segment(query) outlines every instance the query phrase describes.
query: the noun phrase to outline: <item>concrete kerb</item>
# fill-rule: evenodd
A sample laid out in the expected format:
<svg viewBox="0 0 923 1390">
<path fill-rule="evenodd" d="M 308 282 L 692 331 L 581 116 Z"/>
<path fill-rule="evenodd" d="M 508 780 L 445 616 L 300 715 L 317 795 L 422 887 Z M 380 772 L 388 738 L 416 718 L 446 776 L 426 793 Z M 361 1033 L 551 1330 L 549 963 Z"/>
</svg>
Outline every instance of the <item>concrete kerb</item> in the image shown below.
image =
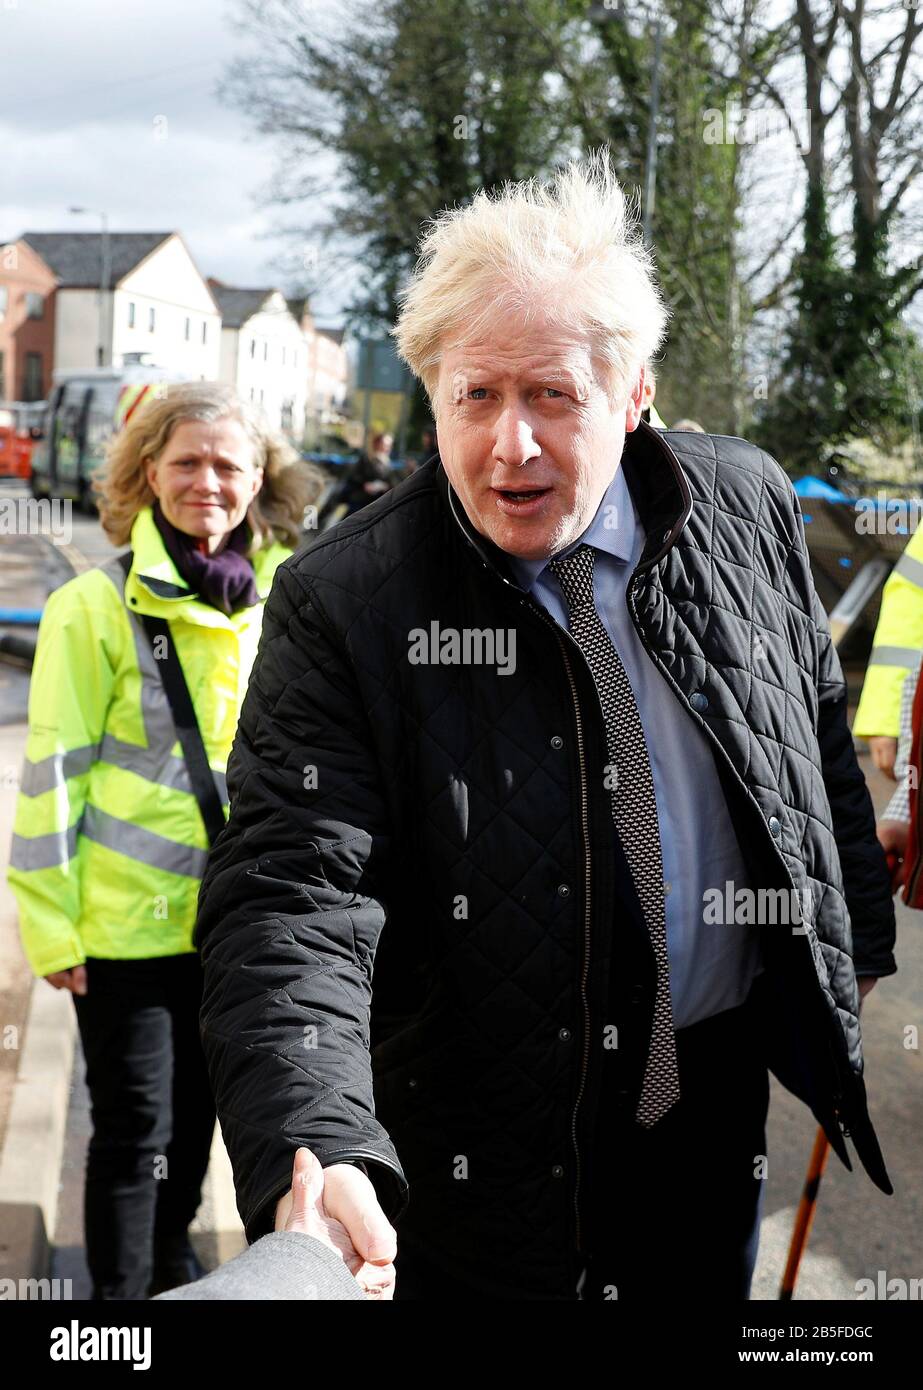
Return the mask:
<svg viewBox="0 0 923 1390">
<path fill-rule="evenodd" d="M 0 1278 L 45 1278 L 49 1276 L 65 1138 L 76 1035 L 76 1019 L 69 991 L 53 989 L 45 980 L 34 980 L 25 1033 L 0 1160 Z"/>
</svg>

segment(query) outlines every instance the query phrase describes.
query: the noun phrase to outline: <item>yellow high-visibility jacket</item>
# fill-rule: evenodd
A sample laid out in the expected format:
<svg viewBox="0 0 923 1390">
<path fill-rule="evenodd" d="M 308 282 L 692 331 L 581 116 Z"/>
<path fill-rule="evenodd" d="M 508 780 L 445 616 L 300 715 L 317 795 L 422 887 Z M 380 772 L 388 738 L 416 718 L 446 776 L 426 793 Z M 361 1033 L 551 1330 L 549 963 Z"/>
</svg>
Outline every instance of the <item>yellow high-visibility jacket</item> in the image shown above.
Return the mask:
<svg viewBox="0 0 923 1390">
<path fill-rule="evenodd" d="M 865 738 L 880 736 L 899 737 L 901 694 L 905 678 L 917 666 L 923 646 L 923 526 L 919 526 L 911 537 L 902 556 L 895 565 L 883 589 L 881 606 L 871 654 L 853 727 L 854 735 Z"/>
<path fill-rule="evenodd" d="M 224 808 L 229 813 L 225 771 L 261 630 L 263 610 L 277 565 L 292 552 L 276 541 L 252 556 L 260 602 L 228 617 L 190 592 L 170 558 L 148 505 L 139 512 L 131 532 L 133 563 L 127 578 L 117 559 L 78 575 L 48 596 L 40 624 L 30 689 L 28 742 L 16 809 L 8 879 L 18 901 L 21 942 L 34 974 L 42 976 L 83 963 L 87 956 L 124 959 L 167 956 L 191 951 L 198 890 L 209 845 L 153 650 L 137 613 L 167 618 Z"/>
</svg>

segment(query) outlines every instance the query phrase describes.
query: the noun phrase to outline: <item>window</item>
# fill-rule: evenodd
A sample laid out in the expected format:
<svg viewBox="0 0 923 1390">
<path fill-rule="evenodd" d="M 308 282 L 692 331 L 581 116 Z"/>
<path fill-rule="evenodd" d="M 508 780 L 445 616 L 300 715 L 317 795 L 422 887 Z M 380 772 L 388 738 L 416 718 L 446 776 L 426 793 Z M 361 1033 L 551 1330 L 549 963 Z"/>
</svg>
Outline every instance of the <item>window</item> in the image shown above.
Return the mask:
<svg viewBox="0 0 923 1390">
<path fill-rule="evenodd" d="M 283 344 L 281 351 L 281 357 L 282 365 L 284 366 L 286 362 L 286 349 Z"/>
<path fill-rule="evenodd" d="M 135 327 L 136 319 L 136 306 L 134 302 L 129 302 L 128 307 L 128 326 L 131 328 Z"/>
<path fill-rule="evenodd" d="M 44 308 L 44 298 L 40 293 L 34 292 L 26 292 L 25 297 L 25 305 L 27 318 L 39 320 L 43 318 Z"/>
<path fill-rule="evenodd" d="M 261 387 L 260 392 L 260 403 L 263 404 L 264 400 L 264 391 Z"/>
<path fill-rule="evenodd" d="M 37 352 L 26 352 L 25 357 L 22 399 L 28 402 L 42 400 L 42 354 Z"/>
<path fill-rule="evenodd" d="M 153 306 L 149 308 L 149 318 L 148 320 L 149 332 L 153 332 L 155 328 L 155 309 Z"/>
<path fill-rule="evenodd" d="M 297 368 L 298 364 L 298 353 L 296 350 L 293 355 L 293 367 Z"/>
<path fill-rule="evenodd" d="M 255 358 L 256 340 L 251 338 L 250 343 L 250 355 L 251 359 Z"/>
<path fill-rule="evenodd" d="M 202 330 L 202 345 L 206 344 L 207 340 L 207 321 L 203 321 Z"/>
<path fill-rule="evenodd" d="M 264 361 L 268 361 L 268 341 L 264 343 Z"/>
<path fill-rule="evenodd" d="M 103 462 L 105 454 L 105 447 L 112 433 L 111 411 L 107 410 L 94 391 L 87 413 L 85 431 L 85 455 L 83 463 L 84 467 L 94 468 Z"/>
<path fill-rule="evenodd" d="M 250 400 L 253 401 L 255 397 L 255 392 L 254 387 L 251 386 L 250 391 Z"/>
<path fill-rule="evenodd" d="M 191 321 L 188 315 L 185 319 L 185 326 L 184 335 L 185 341 L 189 341 L 191 332 Z"/>
</svg>

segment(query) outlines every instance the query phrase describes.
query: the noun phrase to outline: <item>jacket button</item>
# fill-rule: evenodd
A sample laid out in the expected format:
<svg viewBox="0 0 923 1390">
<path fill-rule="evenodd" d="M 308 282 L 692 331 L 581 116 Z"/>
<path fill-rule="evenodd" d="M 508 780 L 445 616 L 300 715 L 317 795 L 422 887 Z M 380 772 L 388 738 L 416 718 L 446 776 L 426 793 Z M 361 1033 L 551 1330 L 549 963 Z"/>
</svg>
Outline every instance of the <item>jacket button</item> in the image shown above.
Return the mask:
<svg viewBox="0 0 923 1390">
<path fill-rule="evenodd" d="M 562 749 L 564 745 L 564 741 L 561 736 L 555 735 L 550 740 L 550 744 L 553 749 L 558 750 Z"/>
<path fill-rule="evenodd" d="M 558 884 L 557 892 L 560 897 L 565 898 L 569 896 L 571 891 L 570 887 L 567 883 Z"/>
<path fill-rule="evenodd" d="M 566 1042 L 571 1039 L 571 1032 L 567 1027 L 562 1027 L 558 1033 L 559 1040 Z"/>
<path fill-rule="evenodd" d="M 704 693 L 696 691 L 690 698 L 690 705 L 698 712 L 704 712 L 710 704 L 707 697 Z"/>
<path fill-rule="evenodd" d="M 778 838 L 781 834 L 781 821 L 775 816 L 771 816 L 768 823 L 771 834 L 774 838 Z"/>
<path fill-rule="evenodd" d="M 137 600 L 135 597 L 131 597 L 129 601 L 132 605 L 136 605 L 137 604 Z"/>
<path fill-rule="evenodd" d="M 555 1164 L 552 1168 L 551 1172 L 553 1177 L 558 1178 L 563 1177 L 565 1170 L 563 1166 L 559 1164 Z"/>
</svg>

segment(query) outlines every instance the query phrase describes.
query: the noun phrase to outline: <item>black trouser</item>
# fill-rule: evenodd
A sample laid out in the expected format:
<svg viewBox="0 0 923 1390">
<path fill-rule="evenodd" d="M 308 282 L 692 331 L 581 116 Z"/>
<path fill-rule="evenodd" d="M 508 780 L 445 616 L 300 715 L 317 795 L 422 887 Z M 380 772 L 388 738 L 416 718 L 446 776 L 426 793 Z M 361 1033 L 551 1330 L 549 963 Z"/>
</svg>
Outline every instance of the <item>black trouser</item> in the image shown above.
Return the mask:
<svg viewBox="0 0 923 1390">
<path fill-rule="evenodd" d="M 650 1129 L 644 1129 L 616 1103 L 602 1104 L 594 1159 L 594 1189 L 590 1205 L 594 1255 L 589 1259 L 583 1297 L 666 1305 L 704 1299 L 720 1304 L 749 1299 L 767 1176 L 766 1141 L 769 1083 L 759 1016 L 749 1002 L 676 1032 L 681 1099 Z"/>
<path fill-rule="evenodd" d="M 720 1305 L 747 1299 L 756 1258 L 765 1182 L 766 1125 L 770 1083 L 762 1049 L 762 1026 L 752 1001 L 676 1032 L 681 1098 L 653 1128 L 642 1129 L 615 1094 L 615 1083 L 604 1085 L 592 1162 L 592 1184 L 585 1182 L 582 1210 L 595 1255 L 588 1260 L 580 1297 L 588 1302 L 612 1299 L 662 1307 L 704 1298 Z M 459 1282 L 432 1263 L 426 1251 L 402 1248 L 399 1225 L 395 1299 L 483 1298 L 476 1289 Z"/>
<path fill-rule="evenodd" d="M 156 1258 L 183 1246 L 200 1201 L 215 1123 L 215 1108 L 199 1035 L 202 976 L 197 952 L 174 956 L 134 960 L 87 959 L 87 995 L 73 996 L 85 1059 L 93 1128 L 88 1150 L 84 1206 L 86 1255 L 93 1282 L 93 1299 L 146 1300 Z"/>
</svg>

